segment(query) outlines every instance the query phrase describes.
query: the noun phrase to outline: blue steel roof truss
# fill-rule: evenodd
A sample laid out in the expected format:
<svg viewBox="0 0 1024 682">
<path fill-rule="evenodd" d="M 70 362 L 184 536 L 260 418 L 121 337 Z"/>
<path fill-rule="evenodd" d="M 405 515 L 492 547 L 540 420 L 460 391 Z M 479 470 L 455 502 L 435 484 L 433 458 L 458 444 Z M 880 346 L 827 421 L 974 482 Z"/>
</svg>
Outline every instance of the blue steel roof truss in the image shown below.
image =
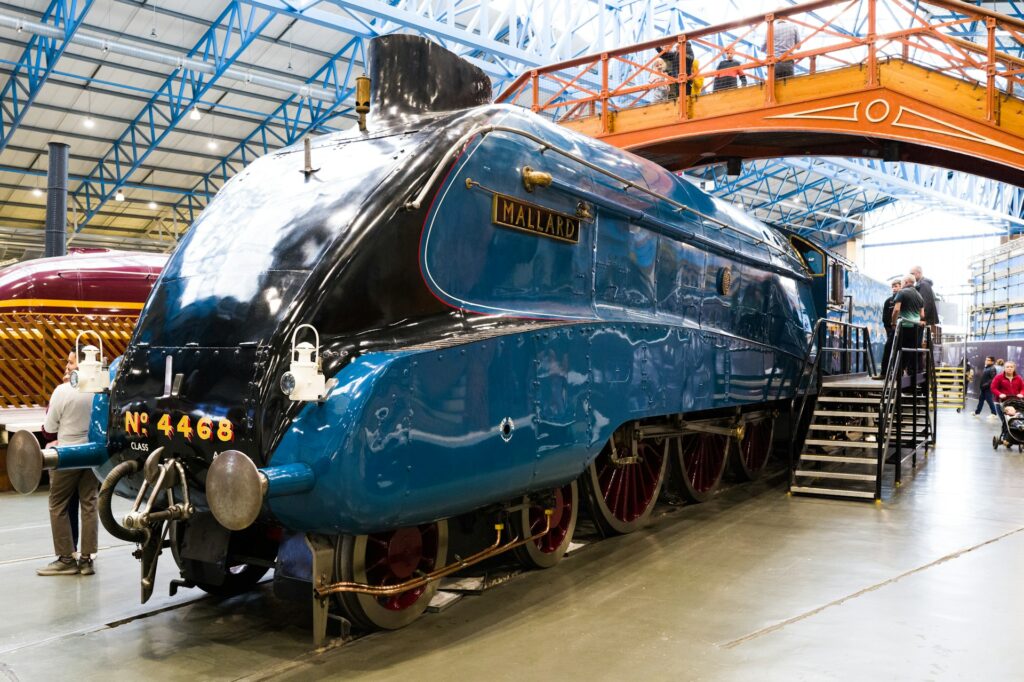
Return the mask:
<svg viewBox="0 0 1024 682">
<path fill-rule="evenodd" d="M 438 40 L 485 69 L 499 89 L 526 67 L 597 52 L 611 46 L 667 35 L 750 13 L 744 2 L 730 0 L 715 7 L 716 17 L 699 17 L 681 10 L 680 3 L 657 0 L 623 3 L 598 0 L 581 4 L 571 31 L 560 25 L 563 8 L 558 0 L 524 0 L 493 7 L 485 0 L 226 0 L 228 5 L 188 54 L 215 67 L 213 73 L 177 69 L 157 90 L 146 92 L 148 103 L 77 187 L 72 197 L 79 210 L 79 231 L 120 188 L 143 188 L 178 194 L 169 214 L 176 220 L 188 224 L 232 175 L 260 155 L 298 141 L 307 134 L 331 131 L 330 122 L 352 113 L 352 80 L 365 62 L 366 39 L 398 30 L 414 31 Z M 217 162 L 188 189 L 130 178 L 134 173 L 274 17 L 285 16 L 341 33 L 344 44 L 305 83 L 336 93 L 335 101 L 293 95 L 283 100 Z M 861 186 L 849 164 L 834 175 L 826 163 L 809 170 L 804 159 L 746 164 L 740 177 L 729 179 L 721 168 L 700 171 L 716 181 L 715 193 L 739 201 L 766 219 L 809 232 L 824 231 L 844 238 L 857 228 L 857 216 L 887 203 L 910 196 L 906 189 L 885 193 L 877 183 L 878 169 L 861 164 L 869 185 Z M 43 47 L 34 37 L 19 61 L 27 87 L 8 84 L 0 101 L 0 151 L 69 42 L 50 39 Z M 52 0 L 42 22 L 61 27 L 70 38 L 94 0 Z M 976 188 L 986 203 L 1014 216 L 1021 216 L 1022 190 L 983 180 Z M 936 179 L 911 167 L 895 171 L 907 183 L 930 187 Z M 966 39 L 984 40 L 985 26 L 957 25 L 953 29 Z M 845 26 L 833 29 L 862 34 L 868 17 L 862 12 Z M 739 41 L 743 51 L 759 52 L 759 38 L 750 35 Z M 998 50 L 1023 52 L 1017 42 L 998 35 Z M 999 9 L 1020 14 L 1021 2 L 1000 3 Z M 695 45 L 702 61 L 715 53 L 701 45 Z M 893 21 L 913 23 L 913 16 L 891 17 Z M 752 204 L 741 192 L 761 197 Z"/>
<path fill-rule="evenodd" d="M 188 54 L 189 58 L 215 64 L 216 73 L 209 74 L 183 66 L 174 71 L 88 175 L 71 196 L 84 215 L 75 230 L 80 231 L 106 202 L 114 197 L 130 176 L 158 146 L 231 64 L 235 62 L 274 17 L 274 13 L 236 0 L 232 0 Z"/>
<path fill-rule="evenodd" d="M 336 98 L 333 103 L 293 95 L 287 98 L 236 146 L 210 171 L 201 178 L 191 193 L 183 195 L 174 205 L 173 210 L 179 218 L 191 223 L 206 203 L 200 203 L 200 197 L 211 198 L 231 176 L 256 158 L 274 149 L 292 144 L 307 134 L 314 132 L 329 120 L 352 110 L 351 99 L 354 94 L 354 64 L 365 62 L 365 46 L 363 38 L 353 37 L 305 82 L 335 91 Z M 283 128 L 278 125 L 282 120 L 286 123 Z"/>
<path fill-rule="evenodd" d="M 41 23 L 63 30 L 63 39 L 38 35 L 33 35 L 0 93 L 0 153 L 4 150 L 64 52 L 71 38 L 81 25 L 94 0 L 52 0 L 41 18 Z"/>
</svg>

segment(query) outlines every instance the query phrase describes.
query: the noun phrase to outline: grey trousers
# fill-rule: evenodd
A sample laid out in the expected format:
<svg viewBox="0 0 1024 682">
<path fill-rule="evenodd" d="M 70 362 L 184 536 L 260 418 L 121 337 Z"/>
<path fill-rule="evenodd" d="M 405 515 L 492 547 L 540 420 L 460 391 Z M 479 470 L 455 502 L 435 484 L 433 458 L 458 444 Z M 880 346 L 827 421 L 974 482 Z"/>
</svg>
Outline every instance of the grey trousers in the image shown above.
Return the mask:
<svg viewBox="0 0 1024 682">
<path fill-rule="evenodd" d="M 74 551 L 71 527 L 68 515 L 68 505 L 73 492 L 77 490 L 80 498 L 81 520 L 81 555 L 86 556 L 97 554 L 98 526 L 97 501 L 99 483 L 90 469 L 75 469 L 73 470 L 54 470 L 50 472 L 49 505 L 50 520 L 55 552 L 58 556 L 71 556 Z"/>
</svg>

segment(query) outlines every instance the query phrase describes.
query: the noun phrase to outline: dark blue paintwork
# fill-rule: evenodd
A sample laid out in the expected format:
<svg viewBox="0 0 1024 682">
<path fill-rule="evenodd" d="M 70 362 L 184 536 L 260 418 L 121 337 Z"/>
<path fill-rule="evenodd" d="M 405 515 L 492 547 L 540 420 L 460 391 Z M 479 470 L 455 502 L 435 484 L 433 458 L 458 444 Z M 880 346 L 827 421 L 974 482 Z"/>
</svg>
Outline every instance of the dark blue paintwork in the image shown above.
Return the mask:
<svg viewBox="0 0 1024 682">
<path fill-rule="evenodd" d="M 633 419 L 762 403 L 792 396 L 812 319 L 808 286 L 793 257 L 666 207 L 644 193 L 624 193 L 606 177 L 550 153 L 538 158 L 534 143 L 506 133 L 492 133 L 466 150 L 445 182 L 424 225 L 420 267 L 432 292 L 449 305 L 474 312 L 561 322 L 556 326 L 437 349 L 369 354 L 344 367 L 326 403 L 305 405 L 269 461 L 272 468 L 304 461 L 317 474 L 317 486 L 307 495 L 271 499 L 270 511 L 289 528 L 327 532 L 366 532 L 442 518 L 533 490 L 557 486 L 578 476 L 618 426 Z M 656 232 L 626 219 L 627 211 L 598 211 L 574 245 L 490 224 L 492 190 L 572 215 L 580 195 L 551 188 L 525 192 L 516 170 L 527 164 L 570 180 L 584 191 L 638 212 L 658 216 L 664 226 Z M 688 183 L 651 164 L 516 111 L 494 107 L 499 122 L 533 132 L 612 171 L 730 223 L 751 236 L 784 248 L 783 239 L 765 226 L 730 212 Z M 728 266 L 734 281 L 728 297 L 716 291 L 718 272 Z M 719 242 L 721 254 L 692 246 L 694 238 L 709 236 Z M 507 443 L 498 426 L 509 417 L 516 427 Z M 744 262 L 723 254 L 738 251 Z M 467 178 L 485 185 L 467 188 Z M 790 275 L 766 271 L 770 265 Z"/>
<path fill-rule="evenodd" d="M 313 487 L 316 481 L 316 477 L 311 467 L 303 462 L 270 467 L 263 470 L 267 481 L 267 496 L 271 498 L 279 496 L 292 495 L 309 492 Z"/>
<path fill-rule="evenodd" d="M 653 164 L 504 105 L 487 107 L 408 121 L 388 132 L 327 136 L 313 146 L 314 163 L 323 170 L 305 180 L 298 149 L 281 151 L 253 164 L 228 184 L 172 256 L 144 311 L 111 397 L 110 463 L 144 456 L 131 445 L 162 446 L 185 459 L 196 507 L 205 508 L 202 471 L 219 449 L 241 449 L 266 471 L 272 491 L 266 509 L 287 529 L 357 534 L 438 519 L 564 483 L 580 474 L 618 426 L 631 420 L 681 413 L 713 414 L 792 398 L 815 313 L 808 277 L 782 236 Z M 425 209 L 411 213 L 402 208 L 456 138 L 487 122 L 517 127 L 733 227 L 729 230 L 616 182 L 513 134 L 494 132 L 471 140 Z M 286 368 L 291 330 L 304 321 L 316 325 L 330 354 L 325 371 L 337 381 L 324 403 L 289 404 L 276 385 Z M 594 216 L 575 245 L 492 225 L 490 189 L 570 215 L 581 199 L 594 202 Z M 129 436 L 122 430 L 127 409 L 178 415 L 228 417 L 237 425 L 233 443 Z M 519 176 L 524 164 L 552 173 L 563 184 L 526 193 Z M 184 378 L 181 396 L 162 396 L 166 357 Z M 507 417 L 516 425 L 507 443 L 498 427 Z M 731 272 L 732 285 L 724 295 L 718 288 L 724 268 Z M 124 494 L 136 491 L 139 477 L 124 481 Z"/>
<path fill-rule="evenodd" d="M 884 303 L 892 294 L 889 284 L 874 279 L 858 271 L 848 270 L 846 274 L 846 293 L 851 296 L 852 305 L 851 323 L 867 327 L 870 333 L 876 363 L 880 363 L 886 336 L 882 315 Z"/>
</svg>

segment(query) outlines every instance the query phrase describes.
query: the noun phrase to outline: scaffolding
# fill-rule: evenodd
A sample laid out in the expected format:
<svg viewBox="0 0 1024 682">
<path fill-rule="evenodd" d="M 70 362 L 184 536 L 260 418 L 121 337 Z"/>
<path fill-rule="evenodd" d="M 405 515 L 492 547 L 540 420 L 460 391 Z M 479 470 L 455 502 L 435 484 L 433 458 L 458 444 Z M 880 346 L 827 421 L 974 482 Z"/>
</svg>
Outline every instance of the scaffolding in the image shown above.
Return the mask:
<svg viewBox="0 0 1024 682">
<path fill-rule="evenodd" d="M 1024 240 L 1016 239 L 1007 242 L 977 257 L 971 264 L 971 304 L 968 328 L 970 337 L 977 340 L 1010 338 L 1024 335 Z"/>
</svg>

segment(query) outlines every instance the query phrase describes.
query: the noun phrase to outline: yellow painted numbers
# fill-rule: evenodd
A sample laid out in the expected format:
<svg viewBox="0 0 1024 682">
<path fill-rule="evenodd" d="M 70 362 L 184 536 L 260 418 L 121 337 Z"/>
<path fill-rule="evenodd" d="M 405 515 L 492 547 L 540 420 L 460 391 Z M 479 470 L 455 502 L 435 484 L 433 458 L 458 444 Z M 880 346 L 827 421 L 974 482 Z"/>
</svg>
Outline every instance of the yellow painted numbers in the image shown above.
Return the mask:
<svg viewBox="0 0 1024 682">
<path fill-rule="evenodd" d="M 164 434 L 165 437 L 170 438 L 174 435 L 174 430 L 171 424 L 171 419 L 169 414 L 166 413 L 162 415 L 157 423 L 157 429 Z"/>
<path fill-rule="evenodd" d="M 227 420 L 221 420 L 218 422 L 217 435 L 218 440 L 226 443 L 234 439 L 233 426 L 231 422 Z"/>
<path fill-rule="evenodd" d="M 193 433 L 191 426 L 189 415 L 183 415 L 180 419 L 176 427 L 177 432 L 183 436 L 186 440 L 191 440 Z"/>
<path fill-rule="evenodd" d="M 212 432 L 213 420 L 208 417 L 205 417 L 198 420 L 196 427 L 196 435 L 202 440 L 210 440 L 212 436 Z"/>
<path fill-rule="evenodd" d="M 164 413 L 157 419 L 156 428 L 161 434 L 168 439 L 172 438 L 176 433 L 188 440 L 192 440 L 193 436 L 204 441 L 216 440 L 222 442 L 231 442 L 234 438 L 234 428 L 232 422 L 226 419 L 215 419 L 208 417 L 203 417 L 195 421 L 194 428 L 191 415 L 182 415 L 174 425 L 170 414 Z M 124 415 L 124 428 L 127 436 L 148 436 L 149 414 L 145 412 L 127 411 Z"/>
</svg>

